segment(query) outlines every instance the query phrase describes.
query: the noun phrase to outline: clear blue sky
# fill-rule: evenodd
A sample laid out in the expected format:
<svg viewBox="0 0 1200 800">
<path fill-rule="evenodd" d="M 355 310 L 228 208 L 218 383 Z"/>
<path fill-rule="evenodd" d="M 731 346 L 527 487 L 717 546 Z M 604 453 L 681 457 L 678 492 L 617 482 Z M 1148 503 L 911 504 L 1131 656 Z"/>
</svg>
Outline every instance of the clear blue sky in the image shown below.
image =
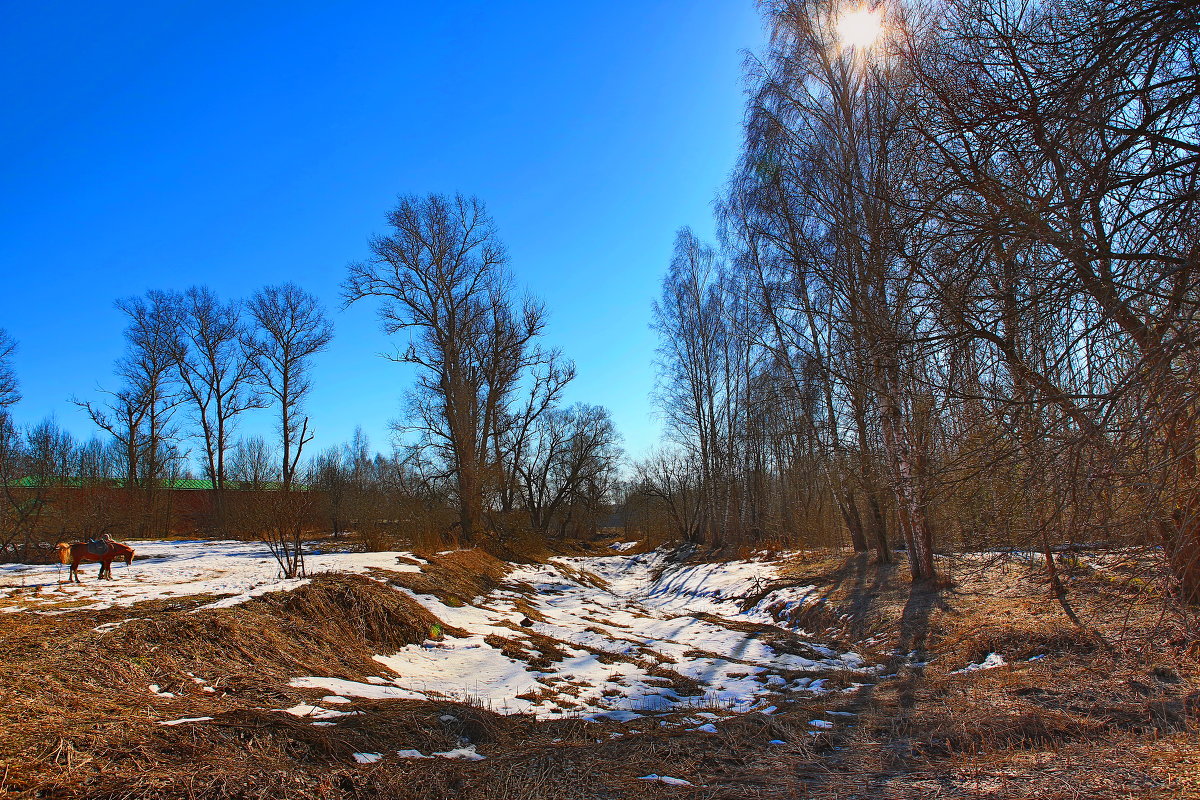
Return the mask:
<svg viewBox="0 0 1200 800">
<path fill-rule="evenodd" d="M 461 192 L 483 197 L 496 219 L 518 279 L 551 308 L 547 339 L 576 361 L 579 375 L 567 398 L 609 406 L 632 454 L 642 453 L 659 435 L 650 404 L 655 340 L 647 319 L 679 226 L 711 232 L 711 204 L 737 156 L 743 107 L 741 66 L 745 50 L 759 48 L 764 37 L 751 0 L 626 0 L 611 3 L 483 2 L 62 2 L 0 5 L 0 271 L 0 323 L 21 343 L 16 365 L 25 398 L 14 413 L 24 423 L 50 415 L 82 438 L 93 428 L 69 398 L 98 399 L 100 388 L 116 388 L 111 368 L 122 347 L 116 297 L 207 283 L 225 297 L 244 297 L 263 284 L 293 280 L 323 298 L 337 327 L 335 343 L 317 362 L 310 409 L 319 448 L 348 439 L 359 423 L 382 450 L 412 373 L 377 356 L 391 347 L 366 304 L 341 312 L 338 293 L 347 262 L 360 258 L 398 193 Z M 271 420 L 260 411 L 242 425 L 245 433 L 268 433 Z"/>
</svg>

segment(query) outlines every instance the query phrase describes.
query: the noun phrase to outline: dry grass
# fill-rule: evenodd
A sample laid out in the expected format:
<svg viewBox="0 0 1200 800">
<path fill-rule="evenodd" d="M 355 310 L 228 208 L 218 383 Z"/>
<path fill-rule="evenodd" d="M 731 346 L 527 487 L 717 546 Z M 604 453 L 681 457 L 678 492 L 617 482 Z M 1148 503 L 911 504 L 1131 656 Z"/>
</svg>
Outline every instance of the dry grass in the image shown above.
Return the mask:
<svg viewBox="0 0 1200 800">
<path fill-rule="evenodd" d="M 500 585 L 510 568 L 509 564 L 480 548 L 435 553 L 431 552 L 421 554 L 429 563 L 419 572 L 387 572 L 386 577 L 393 584 L 407 588 L 416 593 L 433 595 L 447 605 L 456 607 L 468 604 L 475 598 L 484 596 Z"/>
<path fill-rule="evenodd" d="M 829 554 L 814 555 L 792 565 L 788 581 L 819 587 L 819 599 L 804 612 L 802 624 L 823 639 L 849 645 L 897 676 L 859 690 L 782 703 L 774 715 L 751 714 L 719 721 L 716 734 L 662 725 L 652 716 L 623 725 L 499 715 L 470 703 L 356 701 L 332 728 L 273 711 L 324 694 L 289 688 L 289 678 L 308 673 L 362 680 L 383 668 L 370 657 L 425 638 L 434 619 L 409 598 L 365 577 L 322 576 L 293 593 L 265 596 L 231 609 L 189 614 L 207 598 L 148 602 L 134 608 L 53 616 L 17 613 L 0 621 L 0 797 L 223 798 L 534 800 L 637 798 L 1048 798 L 1200 797 L 1197 668 L 1186 652 L 1191 635 L 1129 584 L 1086 575 L 1070 598 L 1083 627 L 1072 624 L 1028 566 L 1007 561 L 956 571 L 953 588 L 912 588 L 902 564 L 886 568 Z M 387 573 L 384 578 L 451 603 L 484 595 L 504 579 L 505 563 L 478 550 L 430 555 L 424 573 Z M 488 756 L 481 762 L 399 759 L 394 750 L 447 751 L 469 740 Z M 552 640 L 496 639 L 520 658 L 533 646 L 548 663 L 561 657 Z M 961 674 L 954 671 L 999 652 L 1010 666 Z M 843 711 L 836 730 L 814 734 L 808 720 Z M 691 788 L 637 780 L 650 772 L 687 779 Z M 212 722 L 161 727 L 158 720 L 212 715 Z M 354 752 L 385 753 L 378 764 L 355 766 Z M 178 696 L 164 699 L 146 691 L 151 682 Z M 133 618 L 106 634 L 92 628 Z M 830 683 L 844 686 L 857 677 L 847 672 Z"/>
</svg>

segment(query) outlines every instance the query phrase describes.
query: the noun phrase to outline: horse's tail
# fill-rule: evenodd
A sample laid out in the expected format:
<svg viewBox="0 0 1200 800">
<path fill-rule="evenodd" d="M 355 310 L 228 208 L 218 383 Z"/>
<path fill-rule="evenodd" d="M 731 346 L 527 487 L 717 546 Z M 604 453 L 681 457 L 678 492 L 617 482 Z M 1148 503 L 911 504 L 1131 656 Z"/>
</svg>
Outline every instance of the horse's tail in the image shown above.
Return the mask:
<svg viewBox="0 0 1200 800">
<path fill-rule="evenodd" d="M 64 542 L 57 543 L 57 548 L 59 559 L 62 564 L 67 564 L 71 563 L 71 544 Z"/>
</svg>

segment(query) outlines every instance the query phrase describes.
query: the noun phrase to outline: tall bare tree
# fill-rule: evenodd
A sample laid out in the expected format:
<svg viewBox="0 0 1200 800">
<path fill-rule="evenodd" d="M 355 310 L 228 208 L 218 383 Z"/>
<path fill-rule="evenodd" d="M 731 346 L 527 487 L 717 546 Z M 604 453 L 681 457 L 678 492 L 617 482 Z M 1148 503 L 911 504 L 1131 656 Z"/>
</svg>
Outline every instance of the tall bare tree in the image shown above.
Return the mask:
<svg viewBox="0 0 1200 800">
<path fill-rule="evenodd" d="M 546 535 L 556 528 L 560 534 L 566 531 L 580 514 L 592 511 L 605 500 L 613 484 L 620 455 L 617 431 L 606 408 L 599 406 L 576 404 L 565 409 L 553 409 L 541 415 L 534 424 L 522 459 L 516 466 L 522 499 L 534 530 Z"/>
<path fill-rule="evenodd" d="M 317 298 L 291 282 L 276 286 L 269 286 L 257 291 L 248 304 L 248 311 L 257 324 L 257 333 L 246 338 L 246 344 L 261 385 L 278 406 L 280 417 L 281 480 L 285 489 L 289 489 L 293 483 L 304 447 L 313 437 L 308 416 L 303 414 L 303 403 L 311 388 L 311 359 L 329 345 L 333 335 L 333 325 L 327 320 Z"/>
<path fill-rule="evenodd" d="M 911 126 L 928 156 L 924 235 L 932 255 L 921 264 L 925 278 L 944 299 L 945 317 L 998 377 L 987 398 L 1023 432 L 1013 447 L 1023 467 L 1061 472 L 1063 463 L 1087 464 L 1107 480 L 1087 479 L 1087 495 L 1131 494 L 1154 531 L 1181 597 L 1200 601 L 1200 505 L 1197 501 L 1195 383 L 1190 374 L 1196 357 L 1198 221 L 1200 217 L 1200 74 L 1196 60 L 1200 14 L 1193 4 L 1136 2 L 1103 8 L 1074 0 L 1042 4 L 1013 0 L 949 3 L 940 36 L 912 56 L 924 92 Z M 1045 432 L 1077 449 L 1073 459 L 1063 458 L 1064 448 L 1038 445 Z M 1095 519 L 1084 513 L 1077 521 L 1111 530 L 1133 520 Z"/>
<path fill-rule="evenodd" d="M 127 351 L 118 369 L 128 387 L 133 388 L 144 412 L 140 467 L 144 485 L 151 488 L 171 470 L 177 432 L 172 424 L 175 412 L 181 400 L 175 376 L 177 365 L 174 344 L 178 324 L 177 309 L 170 294 L 152 289 L 144 298 L 132 297 L 117 302 L 117 307 L 130 319 L 126 329 Z"/>
<path fill-rule="evenodd" d="M 75 401 L 86 411 L 97 426 L 112 436 L 122 452 L 125 486 L 131 490 L 138 486 L 151 488 L 167 474 L 172 458 L 172 445 L 176 434 L 171 422 L 180 399 L 175 378 L 177 367 L 175 341 L 177 321 L 176 308 L 173 298 L 164 292 L 152 291 L 143 296 L 119 300 L 115 306 L 129 318 L 124 333 L 126 349 L 116 365 L 116 373 L 122 382 L 122 387 L 108 394 L 110 398 L 104 405 Z"/>
<path fill-rule="evenodd" d="M 348 305 L 368 297 L 378 298 L 384 330 L 390 334 L 408 331 L 409 345 L 391 358 L 421 368 L 410 406 L 409 429 L 416 432 L 423 447 L 431 448 L 457 488 L 460 536 L 469 543 L 483 530 L 485 498 L 497 483 L 494 440 L 510 415 L 509 408 L 522 380 L 535 368 L 557 357 L 535 346 L 545 322 L 544 306 L 529 298 L 516 301 L 505 252 L 483 203 L 475 197 L 431 195 L 402 197 L 388 217 L 390 233 L 370 240 L 371 260 L 350 265 L 343 292 Z"/>
<path fill-rule="evenodd" d="M 265 400 L 253 389 L 254 365 L 246 346 L 246 336 L 239 303 L 223 303 L 212 290 L 205 287 L 194 287 L 173 297 L 177 322 L 174 355 L 183 392 L 202 440 L 205 472 L 211 481 L 220 517 L 220 505 L 226 477 L 226 455 L 230 448 L 237 418 L 247 410 L 266 407 Z"/>
</svg>

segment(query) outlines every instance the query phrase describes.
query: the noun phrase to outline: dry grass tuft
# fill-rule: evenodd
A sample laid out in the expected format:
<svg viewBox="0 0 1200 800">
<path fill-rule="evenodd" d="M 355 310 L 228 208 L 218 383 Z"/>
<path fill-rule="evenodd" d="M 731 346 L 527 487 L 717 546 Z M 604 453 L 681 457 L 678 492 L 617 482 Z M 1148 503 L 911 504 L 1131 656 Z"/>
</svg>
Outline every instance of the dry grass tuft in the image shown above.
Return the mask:
<svg viewBox="0 0 1200 800">
<path fill-rule="evenodd" d="M 404 587 L 416 593 L 433 595 L 448 606 L 460 606 L 468 604 L 474 599 L 486 595 L 499 586 L 511 567 L 482 548 L 471 549 L 422 554 L 430 563 L 419 572 L 387 573 L 388 580 L 395 585 Z"/>
</svg>

